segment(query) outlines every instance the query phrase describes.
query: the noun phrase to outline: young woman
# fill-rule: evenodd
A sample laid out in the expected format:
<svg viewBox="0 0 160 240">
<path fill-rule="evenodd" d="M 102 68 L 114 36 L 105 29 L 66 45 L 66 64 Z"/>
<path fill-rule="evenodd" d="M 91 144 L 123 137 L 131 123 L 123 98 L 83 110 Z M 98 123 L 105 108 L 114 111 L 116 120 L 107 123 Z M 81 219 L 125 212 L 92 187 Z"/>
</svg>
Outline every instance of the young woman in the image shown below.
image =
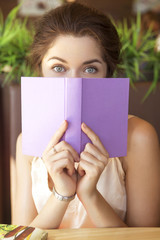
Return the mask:
<svg viewBox="0 0 160 240">
<path fill-rule="evenodd" d="M 84 150 L 80 155 L 66 142 L 60 140 L 67 129 L 68 125 L 67 121 L 64 121 L 53 137 L 44 151 L 42 158 L 31 157 L 22 155 L 21 134 L 18 138 L 17 145 L 17 183 L 16 204 L 13 219 L 13 223 L 17 224 L 28 225 L 44 228 L 69 228 L 92 227 L 150 227 L 160 226 L 160 160 L 159 145 L 157 135 L 153 127 L 145 121 L 137 117 L 128 115 L 128 148 L 126 157 L 116 158 L 109 158 L 108 153 L 99 138 L 90 127 L 82 123 L 82 131 L 91 139 L 92 143 L 87 143 Z M 32 66 L 38 71 L 41 76 L 50 77 L 111 77 L 119 62 L 120 44 L 118 36 L 115 28 L 106 16 L 96 10 L 77 3 L 70 3 L 53 10 L 43 16 L 39 23 L 32 48 Z"/>
</svg>

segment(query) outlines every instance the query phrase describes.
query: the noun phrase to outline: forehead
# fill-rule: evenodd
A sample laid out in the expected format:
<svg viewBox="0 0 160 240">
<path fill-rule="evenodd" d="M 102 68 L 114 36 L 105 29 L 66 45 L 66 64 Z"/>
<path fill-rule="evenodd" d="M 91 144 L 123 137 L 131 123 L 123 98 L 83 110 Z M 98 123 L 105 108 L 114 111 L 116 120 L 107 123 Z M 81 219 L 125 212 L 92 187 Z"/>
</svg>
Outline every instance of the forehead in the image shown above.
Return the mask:
<svg viewBox="0 0 160 240">
<path fill-rule="evenodd" d="M 87 54 L 89 58 L 96 57 L 102 58 L 102 53 L 101 48 L 99 44 L 94 38 L 90 36 L 86 36 L 78 37 L 70 35 L 61 35 L 56 38 L 56 39 L 51 45 L 44 57 L 45 58 L 49 58 L 54 56 L 52 55 L 57 55 L 60 57 L 66 58 L 70 58 L 70 57 L 78 59 L 79 58 L 84 58 Z"/>
</svg>

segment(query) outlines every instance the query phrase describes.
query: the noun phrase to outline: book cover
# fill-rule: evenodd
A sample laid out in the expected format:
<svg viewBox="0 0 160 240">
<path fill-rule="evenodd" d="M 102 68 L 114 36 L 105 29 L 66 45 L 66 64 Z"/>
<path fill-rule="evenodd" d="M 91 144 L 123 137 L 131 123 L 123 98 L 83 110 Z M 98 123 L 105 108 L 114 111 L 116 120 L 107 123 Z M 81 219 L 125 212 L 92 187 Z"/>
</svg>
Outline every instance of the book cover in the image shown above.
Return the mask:
<svg viewBox="0 0 160 240">
<path fill-rule="evenodd" d="M 14 225 L 0 224 L 0 239 L 13 240 L 15 239 L 20 240 L 46 240 L 48 235 L 49 234 L 45 231 L 41 229 L 32 227 L 16 225 Z"/>
<path fill-rule="evenodd" d="M 65 118 L 68 121 L 69 125 L 63 139 L 70 144 L 79 154 L 84 148 L 86 143 L 91 141 L 81 130 L 81 123 L 84 122 L 96 133 L 109 153 L 110 157 L 118 157 L 125 156 L 127 152 L 128 111 L 129 87 L 129 78 L 57 78 L 35 77 L 21 77 L 21 83 L 22 119 L 22 148 L 23 154 L 28 155 L 41 157 L 44 150 L 48 144 L 51 138 L 62 123 Z"/>
</svg>

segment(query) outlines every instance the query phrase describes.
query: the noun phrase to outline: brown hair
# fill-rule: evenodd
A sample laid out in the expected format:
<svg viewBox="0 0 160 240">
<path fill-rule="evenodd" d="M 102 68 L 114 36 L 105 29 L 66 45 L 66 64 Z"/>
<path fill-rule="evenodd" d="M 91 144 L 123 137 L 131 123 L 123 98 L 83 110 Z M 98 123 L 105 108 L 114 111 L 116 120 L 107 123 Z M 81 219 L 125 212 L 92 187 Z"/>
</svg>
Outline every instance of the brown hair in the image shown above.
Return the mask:
<svg viewBox="0 0 160 240">
<path fill-rule="evenodd" d="M 33 68 L 40 71 L 41 67 L 41 63 L 44 56 L 46 52 L 50 47 L 53 43 L 57 36 L 61 35 L 70 34 L 78 37 L 89 35 L 96 39 L 100 46 L 102 50 L 102 56 L 104 60 L 107 64 L 108 71 L 107 72 L 107 77 L 112 76 L 115 69 L 119 61 L 120 47 L 120 43 L 118 35 L 116 29 L 107 16 L 95 9 L 80 3 L 75 2 L 73 3 L 68 3 L 61 6 L 48 12 L 40 19 L 38 23 L 34 40 L 32 45 L 31 56 L 31 63 Z"/>
</svg>

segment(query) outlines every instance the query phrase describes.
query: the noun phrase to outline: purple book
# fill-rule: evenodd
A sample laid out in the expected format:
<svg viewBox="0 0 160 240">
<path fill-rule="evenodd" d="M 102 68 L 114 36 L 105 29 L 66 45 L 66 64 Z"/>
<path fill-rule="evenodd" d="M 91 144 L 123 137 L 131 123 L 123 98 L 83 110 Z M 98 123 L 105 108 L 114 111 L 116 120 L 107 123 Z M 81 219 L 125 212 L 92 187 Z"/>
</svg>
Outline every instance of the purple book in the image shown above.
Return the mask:
<svg viewBox="0 0 160 240">
<path fill-rule="evenodd" d="M 117 157 L 126 156 L 127 152 L 128 111 L 129 87 L 129 78 L 57 78 L 35 77 L 22 77 L 21 82 L 22 119 L 22 148 L 23 154 L 28 155 L 41 157 L 43 152 L 48 144 L 51 138 L 64 120 L 66 119 L 69 124 L 68 128 L 63 138 L 67 142 L 79 153 L 83 150 L 87 142 L 91 142 L 81 129 L 81 123 L 84 122 L 98 135 L 101 141 L 109 153 L 110 157 Z"/>
</svg>

